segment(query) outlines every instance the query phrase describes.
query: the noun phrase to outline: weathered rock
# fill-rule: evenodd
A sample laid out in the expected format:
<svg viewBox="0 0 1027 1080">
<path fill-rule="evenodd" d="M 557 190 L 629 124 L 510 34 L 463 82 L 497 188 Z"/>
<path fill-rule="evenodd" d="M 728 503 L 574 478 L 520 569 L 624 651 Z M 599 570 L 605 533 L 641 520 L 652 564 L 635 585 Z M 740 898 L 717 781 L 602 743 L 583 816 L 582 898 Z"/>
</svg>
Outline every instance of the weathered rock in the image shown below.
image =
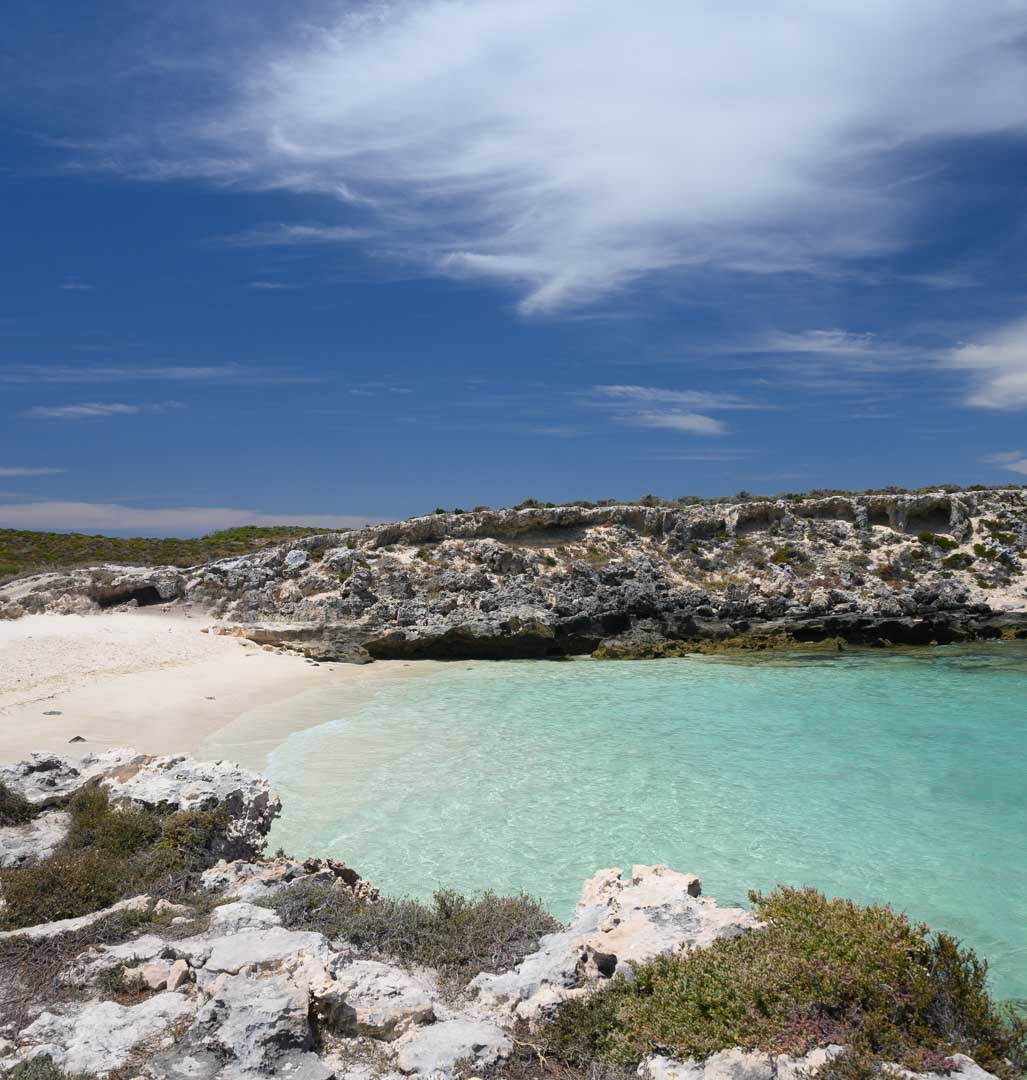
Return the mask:
<svg viewBox="0 0 1027 1080">
<path fill-rule="evenodd" d="M 63 1014 L 44 1013 L 19 1035 L 19 1039 L 26 1047 L 23 1057 L 47 1055 L 60 1067 L 70 1073 L 102 1073 L 122 1068 L 130 1061 L 132 1055 L 153 1046 L 170 1028 L 194 1011 L 195 1004 L 181 993 L 164 993 L 131 1006 L 123 1006 L 111 1001 L 89 1004 Z"/>
<path fill-rule="evenodd" d="M 247 968 L 276 966 L 287 962 L 296 963 L 312 958 L 326 963 L 331 951 L 326 940 L 321 934 L 303 931 L 291 931 L 258 917 L 257 912 L 264 912 L 276 919 L 273 912 L 243 904 L 234 904 L 234 908 L 252 908 L 254 922 L 244 923 L 238 910 L 232 921 L 219 927 L 212 919 L 212 928 L 203 934 L 173 942 L 170 947 L 176 955 L 187 960 L 193 968 L 198 969 L 197 978 L 202 987 L 219 974 L 237 974 Z"/>
<path fill-rule="evenodd" d="M 1027 546 L 1027 496 L 1013 489 L 765 499 L 712 500 L 706 504 L 537 507 L 424 517 L 341 534 L 326 534 L 195 568 L 184 576 L 170 568 L 136 570 L 104 567 L 42 575 L 0 587 L 0 616 L 45 610 L 95 609 L 109 603 L 173 596 L 209 610 L 226 621 L 221 630 L 320 659 L 556 656 L 592 652 L 608 657 L 680 655 L 700 643 L 720 642 L 723 648 L 765 648 L 839 639 L 851 644 L 926 644 L 1027 633 L 1027 575 L 1021 553 Z"/>
<path fill-rule="evenodd" d="M 340 886 L 347 888 L 362 899 L 375 900 L 379 892 L 355 871 L 341 863 L 331 860 L 312 859 L 303 861 L 278 857 L 254 862 L 239 860 L 228 862 L 222 861 L 202 874 L 201 883 L 204 889 L 217 892 L 243 901 L 256 902 L 267 900 L 276 893 L 297 883 Z"/>
<path fill-rule="evenodd" d="M 400 1071 L 406 1074 L 451 1076 L 456 1061 L 474 1060 L 484 1066 L 509 1055 L 513 1047 L 510 1036 L 497 1026 L 487 1022 L 462 1019 L 452 1019 L 414 1030 L 398 1043 L 396 1061 Z"/>
<path fill-rule="evenodd" d="M 358 960 L 336 971 L 333 981 L 313 991 L 315 1006 L 322 1024 L 336 1034 L 347 1037 L 366 1036 L 390 1041 L 411 1025 L 430 1023 L 434 1018 L 434 1002 L 428 990 L 411 975 L 399 968 L 372 960 Z"/>
<path fill-rule="evenodd" d="M 144 759 L 104 772 L 98 782 L 108 790 L 112 804 L 164 811 L 216 811 L 223 815 L 225 824 L 219 835 L 213 854 L 224 858 L 251 858 L 263 849 L 266 835 L 281 810 L 281 801 L 270 793 L 270 784 L 263 777 L 228 762 L 199 762 L 185 756 L 144 757 Z"/>
<path fill-rule="evenodd" d="M 67 813 L 58 810 L 43 813 L 25 824 L 0 828 L 0 868 L 29 865 L 49 857 L 63 841 L 67 835 L 70 819 Z"/>
<path fill-rule="evenodd" d="M 8 766 L 0 766 L 0 781 L 35 805 L 41 807 L 60 805 L 87 783 L 111 769 L 126 766 L 143 760 L 143 755 L 129 749 L 115 749 L 77 758 L 71 758 L 45 753 L 33 753 L 29 758 Z"/>
<path fill-rule="evenodd" d="M 276 1059 L 289 1052 L 309 1052 L 314 1045 L 308 1018 L 309 1004 L 305 986 L 298 985 L 285 974 L 265 974 L 249 971 L 243 974 L 223 975 L 207 988 L 208 999 L 198 1012 L 188 1035 L 188 1043 L 198 1048 L 215 1053 L 218 1058 L 235 1066 L 233 1076 L 266 1076 L 277 1064 Z"/>
<path fill-rule="evenodd" d="M 566 930 L 543 937 L 538 951 L 525 958 L 514 970 L 500 975 L 481 974 L 469 984 L 481 1006 L 499 1013 L 531 1020 L 594 981 L 630 970 L 630 966 L 678 950 L 706 947 L 719 938 L 737 936 L 759 926 L 752 913 L 736 908 L 719 908 L 714 900 L 700 897 L 700 879 L 659 866 L 635 866 L 630 882 L 623 880 L 621 870 L 601 870 L 584 886 L 574 919 Z"/>
<path fill-rule="evenodd" d="M 663 1056 L 651 1056 L 643 1060 L 638 1069 L 639 1080 L 807 1080 L 844 1050 L 841 1046 L 832 1045 L 814 1049 L 802 1057 L 778 1056 L 736 1048 L 713 1054 L 703 1060 L 690 1059 L 682 1061 Z M 952 1058 L 959 1068 L 945 1075 L 965 1080 L 996 1080 L 993 1076 L 963 1054 Z M 938 1080 L 938 1073 L 915 1073 L 893 1064 L 885 1066 L 882 1074 L 912 1080 Z"/>
</svg>

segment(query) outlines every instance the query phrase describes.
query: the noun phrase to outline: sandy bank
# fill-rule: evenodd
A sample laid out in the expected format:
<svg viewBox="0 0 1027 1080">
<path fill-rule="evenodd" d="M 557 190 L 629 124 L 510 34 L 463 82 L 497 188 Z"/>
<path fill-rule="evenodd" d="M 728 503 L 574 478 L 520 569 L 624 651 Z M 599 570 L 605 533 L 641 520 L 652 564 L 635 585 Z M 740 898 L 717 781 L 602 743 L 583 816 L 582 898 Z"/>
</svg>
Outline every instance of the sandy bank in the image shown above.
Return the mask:
<svg viewBox="0 0 1027 1080">
<path fill-rule="evenodd" d="M 337 688 L 345 700 L 368 696 L 389 680 L 426 674 L 435 666 L 384 661 L 370 665 L 312 664 L 300 657 L 265 651 L 249 643 L 201 632 L 208 623 L 204 618 L 142 611 L 79 616 L 35 615 L 12 621 L 0 621 L 0 761 L 15 760 L 39 749 L 67 752 L 70 739 L 81 736 L 80 750 L 127 744 L 152 753 L 197 752 L 205 745 L 249 743 L 247 716 L 252 710 L 260 723 L 260 745 L 243 756 L 256 761 L 272 743 L 304 725 L 309 710 L 284 707 L 288 701 L 330 697 Z M 233 737 L 219 741 L 215 734 L 229 728 Z"/>
</svg>

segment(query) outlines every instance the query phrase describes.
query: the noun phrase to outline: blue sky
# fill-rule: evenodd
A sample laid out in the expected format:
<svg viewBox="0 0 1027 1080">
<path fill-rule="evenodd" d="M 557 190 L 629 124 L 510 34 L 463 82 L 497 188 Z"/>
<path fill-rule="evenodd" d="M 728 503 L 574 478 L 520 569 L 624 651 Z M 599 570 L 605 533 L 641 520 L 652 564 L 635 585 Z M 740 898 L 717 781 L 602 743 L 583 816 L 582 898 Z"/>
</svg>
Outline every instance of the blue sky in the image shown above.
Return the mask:
<svg viewBox="0 0 1027 1080">
<path fill-rule="evenodd" d="M 1021 0 L 652 1 L 642 6 L 592 0 L 437 0 L 391 3 L 110 1 L 102 5 L 10 0 L 0 58 L 0 275 L 0 526 L 191 534 L 228 524 L 275 520 L 341 524 L 451 507 L 547 500 L 901 485 L 1027 482 L 1027 4 Z"/>
</svg>

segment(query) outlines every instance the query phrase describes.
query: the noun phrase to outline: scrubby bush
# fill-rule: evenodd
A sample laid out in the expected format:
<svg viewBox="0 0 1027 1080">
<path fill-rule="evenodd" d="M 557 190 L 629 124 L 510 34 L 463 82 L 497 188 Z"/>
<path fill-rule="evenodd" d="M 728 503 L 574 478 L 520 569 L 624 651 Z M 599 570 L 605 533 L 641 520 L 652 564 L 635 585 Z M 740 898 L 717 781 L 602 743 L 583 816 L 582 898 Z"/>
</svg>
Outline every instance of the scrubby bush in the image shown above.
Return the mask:
<svg viewBox="0 0 1027 1080">
<path fill-rule="evenodd" d="M 430 905 L 407 899 L 383 899 L 372 902 L 331 886 L 297 885 L 283 892 L 273 903 L 286 927 L 318 931 L 330 938 L 343 938 L 367 954 L 436 968 L 462 983 L 481 971 L 506 971 L 536 949 L 541 935 L 559 930 L 561 925 L 536 901 L 526 896 L 500 897 L 490 892 L 470 899 L 451 891 L 436 892 Z"/>
<path fill-rule="evenodd" d="M 820 1044 L 842 1043 L 871 1062 L 895 1061 L 915 1068 L 958 1051 L 970 1055 L 985 1068 L 1011 1080 L 1027 1065 L 1026 1025 L 1002 1014 L 991 1001 L 985 987 L 986 965 L 947 934 L 935 934 L 885 906 L 861 906 L 847 900 L 828 900 L 816 890 L 780 888 L 768 896 L 749 894 L 764 929 L 693 952 L 666 957 L 636 968 L 633 979 L 617 978 L 604 991 L 566 1003 L 542 1031 L 542 1045 L 567 1064 L 580 1067 L 594 1061 L 629 1065 L 652 1053 L 696 1059 L 733 1046 L 799 1055 Z"/>
<path fill-rule="evenodd" d="M 183 539 L 176 538 L 112 537 L 74 533 L 58 533 L 23 530 L 0 529 L 0 583 L 19 574 L 103 563 L 150 566 L 165 565 L 187 567 L 213 560 L 251 553 L 272 545 L 337 530 L 312 527 L 268 527 L 246 526 L 215 532 L 203 537 Z"/>
<path fill-rule="evenodd" d="M 959 546 L 958 542 L 946 536 L 932 533 L 927 530 L 918 534 L 917 539 L 922 545 L 935 547 L 944 550 L 949 551 L 957 549 Z"/>
<path fill-rule="evenodd" d="M 794 565 L 805 563 L 809 561 L 809 556 L 806 552 L 792 544 L 787 544 L 774 551 L 770 557 L 770 561 L 777 565 L 789 564 Z"/>
<path fill-rule="evenodd" d="M 34 817 L 36 813 L 35 809 L 29 801 L 0 781 L 0 826 L 12 826 L 26 823 Z"/>
<path fill-rule="evenodd" d="M 0 894 L 4 901 L 0 921 L 4 929 L 17 929 L 49 921 L 77 917 L 103 908 L 129 896 L 156 889 L 174 894 L 187 884 L 190 876 L 207 865 L 214 840 L 226 825 L 221 814 L 189 810 L 161 816 L 153 811 L 110 808 L 107 794 L 101 787 L 87 787 L 76 794 L 67 807 L 72 817 L 67 838 L 55 854 L 35 865 L 0 870 Z"/>
</svg>

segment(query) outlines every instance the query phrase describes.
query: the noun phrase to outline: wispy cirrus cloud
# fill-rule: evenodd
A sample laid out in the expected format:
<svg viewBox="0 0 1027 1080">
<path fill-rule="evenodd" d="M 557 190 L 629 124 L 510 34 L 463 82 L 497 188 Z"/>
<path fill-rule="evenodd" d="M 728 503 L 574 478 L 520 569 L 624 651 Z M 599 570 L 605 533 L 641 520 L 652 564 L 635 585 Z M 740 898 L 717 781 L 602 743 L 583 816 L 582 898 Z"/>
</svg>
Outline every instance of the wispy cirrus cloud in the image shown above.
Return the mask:
<svg viewBox="0 0 1027 1080">
<path fill-rule="evenodd" d="M 62 468 L 46 467 L 0 466 L 0 477 L 12 478 L 17 477 L 38 477 L 59 475 L 63 474 L 67 471 Z"/>
<path fill-rule="evenodd" d="M 63 501 L 41 501 L 29 503 L 0 504 L 0 527 L 52 530 L 124 531 L 141 532 L 156 535 L 199 535 L 213 530 L 250 525 L 299 525 L 337 529 L 362 527 L 373 520 L 361 516 L 324 513 L 296 514 L 267 513 L 255 510 L 220 507 L 176 507 L 157 509 L 132 507 L 118 504 Z"/>
<path fill-rule="evenodd" d="M 441 273 L 496 279 L 518 287 L 524 312 L 552 311 L 603 296 L 648 274 L 715 267 L 762 273 L 818 270 L 908 245 L 914 234 L 913 218 L 938 171 L 920 160 L 925 148 L 942 140 L 1023 132 L 1027 126 L 1027 79 L 1022 57 L 1023 7 L 1019 0 L 904 0 L 835 0 L 831 5 L 782 0 L 759 9 L 711 0 L 653 0 L 642 7 L 597 0 L 462 0 L 400 0 L 367 8 L 309 3 L 291 25 L 244 43 L 211 33 L 209 46 L 192 40 L 181 70 L 204 69 L 205 108 L 179 94 L 180 114 L 149 114 L 133 130 L 95 149 L 93 164 L 157 180 L 191 177 L 219 184 L 334 197 L 376 220 L 375 250 Z M 327 242 L 286 230 L 267 234 L 257 243 Z M 165 53 L 160 72 L 174 70 Z"/>
<path fill-rule="evenodd" d="M 724 423 L 712 417 L 696 413 L 675 411 L 667 412 L 642 411 L 625 417 L 624 422 L 637 426 L 668 429 L 698 435 L 724 435 L 728 429 Z"/>
<path fill-rule="evenodd" d="M 996 465 L 1006 470 L 1027 476 L 1027 454 L 1020 450 L 995 453 L 984 459 L 987 463 Z"/>
<path fill-rule="evenodd" d="M 606 384 L 593 386 L 590 392 L 598 398 L 639 403 L 655 403 L 713 409 L 749 409 L 762 407 L 736 395 L 688 390 L 678 390 L 656 387 L 625 384 Z"/>
<path fill-rule="evenodd" d="M 981 341 L 962 344 L 948 351 L 944 358 L 949 366 L 972 372 L 973 388 L 966 399 L 968 405 L 993 409 L 1017 409 L 1027 407 L 1027 318 L 982 335 Z"/>
<path fill-rule="evenodd" d="M 93 286 L 77 278 L 67 278 L 60 283 L 58 287 L 63 290 L 70 291 L 93 291 Z"/>
<path fill-rule="evenodd" d="M 26 410 L 25 415 L 32 418 L 63 420 L 81 420 L 98 419 L 145 414 L 156 414 L 184 408 L 186 404 L 176 401 L 136 404 L 113 402 L 84 402 L 50 406 L 37 405 Z"/>
<path fill-rule="evenodd" d="M 79 367 L 67 365 L 13 364 L 0 368 L 0 384 L 26 385 L 39 384 L 92 384 L 144 382 L 213 382 L 255 384 L 306 383 L 322 380 L 322 376 L 311 376 L 302 373 L 232 364 L 206 365 L 112 365 Z"/>
<path fill-rule="evenodd" d="M 800 332 L 774 332 L 736 351 L 743 352 L 775 355 L 811 361 L 824 361 L 847 370 L 871 373 L 926 366 L 937 361 L 937 351 L 883 337 L 877 334 L 834 329 L 812 329 Z"/>
<path fill-rule="evenodd" d="M 328 245 L 352 242 L 369 238 L 371 234 L 369 230 L 346 226 L 277 223 L 272 225 L 259 226 L 249 230 L 216 238 L 216 242 L 233 247 L 294 247 L 308 245 Z"/>
<path fill-rule="evenodd" d="M 579 399 L 583 404 L 610 410 L 615 421 L 623 425 L 672 430 L 695 435 L 716 436 L 725 434 L 728 430 L 727 425 L 707 413 L 723 409 L 745 409 L 759 407 L 735 395 L 710 392 L 624 384 L 604 384 L 594 386 Z"/>
</svg>

